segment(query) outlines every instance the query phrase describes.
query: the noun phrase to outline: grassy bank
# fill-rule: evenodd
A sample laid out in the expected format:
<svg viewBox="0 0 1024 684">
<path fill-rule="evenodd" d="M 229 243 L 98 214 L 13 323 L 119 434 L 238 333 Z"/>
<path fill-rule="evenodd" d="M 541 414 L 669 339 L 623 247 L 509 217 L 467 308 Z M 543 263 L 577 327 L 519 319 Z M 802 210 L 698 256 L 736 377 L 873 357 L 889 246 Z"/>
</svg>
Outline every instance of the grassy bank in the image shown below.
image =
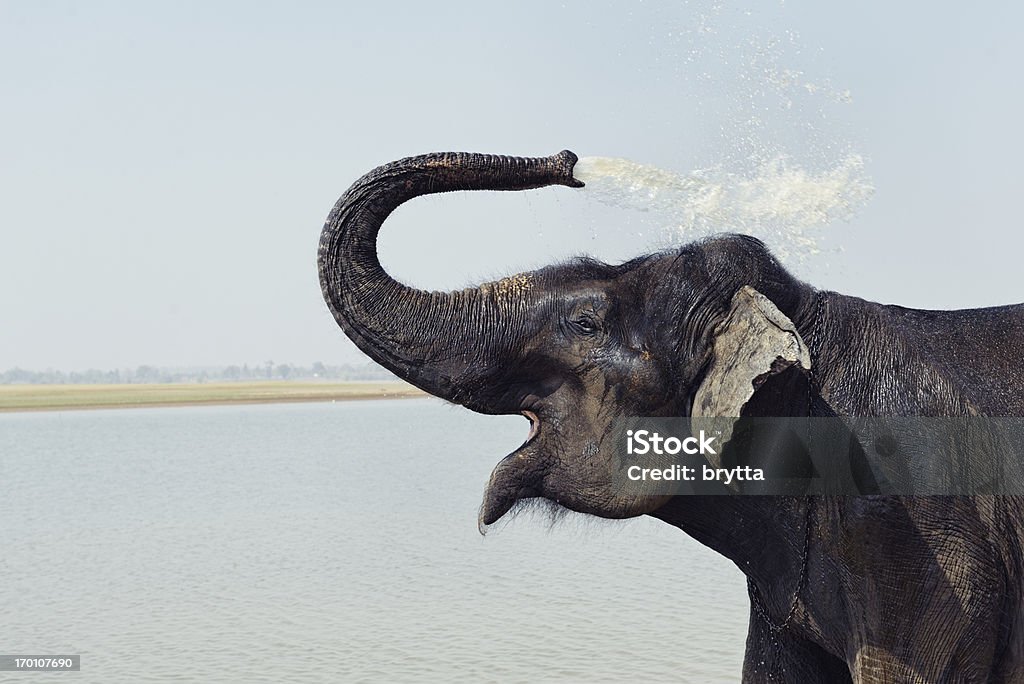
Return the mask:
<svg viewBox="0 0 1024 684">
<path fill-rule="evenodd" d="M 218 404 L 234 404 L 349 400 L 422 397 L 426 395 L 419 390 L 401 382 L 346 382 L 340 383 L 282 382 L 256 382 L 189 384 L 74 385 L 0 385 L 0 411 L 60 410 Z"/>
</svg>

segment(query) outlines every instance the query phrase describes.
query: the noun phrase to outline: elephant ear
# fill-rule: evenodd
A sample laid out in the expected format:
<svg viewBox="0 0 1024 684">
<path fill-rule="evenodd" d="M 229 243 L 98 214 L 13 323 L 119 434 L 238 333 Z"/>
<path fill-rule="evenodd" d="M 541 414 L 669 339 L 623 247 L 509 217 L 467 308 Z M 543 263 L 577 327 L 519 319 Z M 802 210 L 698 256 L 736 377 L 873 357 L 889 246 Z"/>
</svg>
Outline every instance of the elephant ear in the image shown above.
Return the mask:
<svg viewBox="0 0 1024 684">
<path fill-rule="evenodd" d="M 720 420 L 740 417 L 745 407 L 758 389 L 770 378 L 790 369 L 810 371 L 810 357 L 806 346 L 792 321 L 786 316 L 766 297 L 751 287 L 743 286 L 732 298 L 730 311 L 725 320 L 716 328 L 713 346 L 713 358 L 709 371 L 696 393 L 691 414 L 696 425 L 703 419 L 719 419 L 711 421 L 722 433 L 722 445 L 731 437 L 731 421 Z"/>
</svg>

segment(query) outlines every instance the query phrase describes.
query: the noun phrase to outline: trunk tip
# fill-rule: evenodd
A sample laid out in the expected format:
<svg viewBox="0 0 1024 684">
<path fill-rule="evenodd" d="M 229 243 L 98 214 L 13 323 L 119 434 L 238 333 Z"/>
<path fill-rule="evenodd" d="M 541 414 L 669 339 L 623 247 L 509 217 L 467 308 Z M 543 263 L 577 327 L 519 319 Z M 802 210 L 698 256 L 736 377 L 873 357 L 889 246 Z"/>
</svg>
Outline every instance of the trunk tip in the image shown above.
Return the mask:
<svg viewBox="0 0 1024 684">
<path fill-rule="evenodd" d="M 563 150 L 550 158 L 557 168 L 561 175 L 561 183 L 568 187 L 579 188 L 584 187 L 585 183 L 573 177 L 573 169 L 578 160 L 578 156 L 570 150 Z"/>
</svg>

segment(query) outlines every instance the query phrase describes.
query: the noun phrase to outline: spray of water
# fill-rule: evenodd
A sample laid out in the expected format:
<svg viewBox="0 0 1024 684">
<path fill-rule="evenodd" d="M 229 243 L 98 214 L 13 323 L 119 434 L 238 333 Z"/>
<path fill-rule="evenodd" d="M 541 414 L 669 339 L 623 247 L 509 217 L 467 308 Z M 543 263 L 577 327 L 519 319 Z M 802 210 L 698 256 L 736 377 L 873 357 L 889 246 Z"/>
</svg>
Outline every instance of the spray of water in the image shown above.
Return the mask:
<svg viewBox="0 0 1024 684">
<path fill-rule="evenodd" d="M 756 166 L 747 174 L 717 170 L 698 170 L 682 174 L 622 159 L 585 156 L 576 163 L 574 174 L 598 200 L 609 204 L 657 214 L 665 230 L 665 242 L 676 243 L 726 231 L 750 234 L 770 242 L 782 258 L 803 261 L 818 251 L 820 229 L 837 220 L 849 220 L 871 195 L 874 189 L 864 170 L 863 159 L 852 153 L 832 167 L 815 174 L 779 158 Z"/>
<path fill-rule="evenodd" d="M 644 23 L 658 49 L 656 67 L 662 89 L 650 102 L 675 123 L 658 136 L 658 145 L 677 159 L 694 159 L 698 170 L 679 173 L 619 159 L 585 158 L 576 163 L 575 176 L 586 183 L 590 196 L 611 205 L 644 211 L 636 236 L 667 246 L 722 232 L 740 232 L 758 236 L 796 272 L 829 264 L 827 259 L 811 257 L 850 237 L 835 225 L 854 216 L 874 192 L 861 157 L 849 151 L 862 146 L 847 114 L 855 94 L 830 76 L 828 47 L 804 40 L 794 28 L 791 10 L 782 3 L 729 4 L 720 0 L 684 0 L 680 3 L 644 3 Z M 672 92 L 685 94 L 684 98 L 671 98 Z"/>
</svg>

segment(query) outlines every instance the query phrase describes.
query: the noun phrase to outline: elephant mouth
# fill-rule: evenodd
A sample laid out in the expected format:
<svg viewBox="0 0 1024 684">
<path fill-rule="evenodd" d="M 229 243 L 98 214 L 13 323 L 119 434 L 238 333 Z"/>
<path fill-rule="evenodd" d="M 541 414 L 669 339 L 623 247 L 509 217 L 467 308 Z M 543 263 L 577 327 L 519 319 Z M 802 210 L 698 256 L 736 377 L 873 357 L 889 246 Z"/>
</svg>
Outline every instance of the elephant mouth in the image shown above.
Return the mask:
<svg viewBox="0 0 1024 684">
<path fill-rule="evenodd" d="M 527 444 L 532 441 L 539 433 L 541 424 L 540 419 L 536 413 L 530 410 L 524 410 L 520 413 L 530 421 L 530 429 L 526 441 Z"/>
</svg>

